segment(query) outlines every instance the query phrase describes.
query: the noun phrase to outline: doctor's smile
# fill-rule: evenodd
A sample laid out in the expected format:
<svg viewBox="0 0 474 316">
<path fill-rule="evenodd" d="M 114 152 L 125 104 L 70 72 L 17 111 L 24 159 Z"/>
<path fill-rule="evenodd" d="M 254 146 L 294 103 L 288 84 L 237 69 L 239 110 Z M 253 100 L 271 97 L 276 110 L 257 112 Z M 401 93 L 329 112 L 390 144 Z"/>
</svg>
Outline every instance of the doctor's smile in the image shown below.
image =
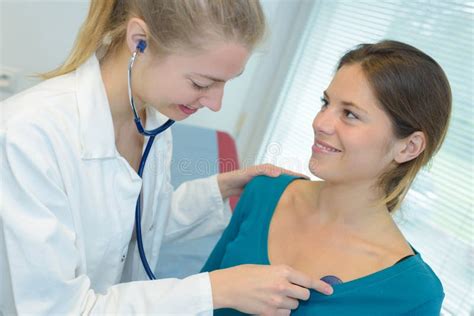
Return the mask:
<svg viewBox="0 0 474 316">
<path fill-rule="evenodd" d="M 198 109 L 197 108 L 193 108 L 189 106 L 183 104 L 179 104 L 181 105 L 178 105 L 181 111 L 182 111 L 186 114 L 190 115 L 196 113 Z"/>
</svg>

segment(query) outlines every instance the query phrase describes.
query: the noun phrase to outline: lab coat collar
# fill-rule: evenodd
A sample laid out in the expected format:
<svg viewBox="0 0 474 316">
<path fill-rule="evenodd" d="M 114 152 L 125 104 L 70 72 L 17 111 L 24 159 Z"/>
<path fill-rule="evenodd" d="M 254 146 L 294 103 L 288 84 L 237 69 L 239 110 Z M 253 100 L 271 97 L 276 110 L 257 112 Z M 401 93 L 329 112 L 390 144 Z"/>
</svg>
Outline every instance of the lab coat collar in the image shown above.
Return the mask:
<svg viewBox="0 0 474 316">
<path fill-rule="evenodd" d="M 115 136 L 114 129 L 110 107 L 102 79 L 99 62 L 96 56 L 94 55 L 76 70 L 76 87 L 78 102 L 78 108 L 80 124 L 80 133 L 82 148 L 82 159 L 91 159 L 110 158 L 119 156 L 115 143 Z M 145 129 L 154 129 L 166 122 L 168 118 L 149 105 L 146 109 L 147 118 L 145 125 Z"/>
<path fill-rule="evenodd" d="M 83 64 L 76 70 L 76 86 L 80 129 L 80 133 L 82 149 L 82 159 L 89 159 L 111 158 L 117 156 L 117 152 L 115 144 L 115 137 L 113 123 L 105 88 L 102 79 L 99 62 L 95 55 L 94 55 Z"/>
</svg>

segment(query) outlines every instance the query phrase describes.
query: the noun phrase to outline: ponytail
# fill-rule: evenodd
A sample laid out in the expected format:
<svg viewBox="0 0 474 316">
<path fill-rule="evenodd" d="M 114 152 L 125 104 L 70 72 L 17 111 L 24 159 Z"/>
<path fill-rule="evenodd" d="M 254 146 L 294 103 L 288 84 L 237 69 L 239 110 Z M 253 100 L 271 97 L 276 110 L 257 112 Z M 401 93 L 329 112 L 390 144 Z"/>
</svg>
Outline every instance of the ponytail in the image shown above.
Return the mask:
<svg viewBox="0 0 474 316">
<path fill-rule="evenodd" d="M 422 158 L 417 160 L 411 160 L 400 165 L 383 174 L 379 181 L 379 185 L 385 191 L 385 196 L 381 202 L 381 204 L 385 204 L 389 212 L 394 212 L 399 208 L 416 176 L 418 171 L 422 168 L 423 164 Z"/>
<path fill-rule="evenodd" d="M 87 17 L 81 28 L 74 44 L 74 46 L 67 60 L 59 67 L 51 71 L 40 74 L 40 78 L 47 79 L 69 73 L 75 70 L 88 59 L 91 55 L 95 53 L 102 44 L 106 34 L 111 28 L 111 17 L 118 0 L 92 0 Z"/>
<path fill-rule="evenodd" d="M 234 40 L 244 45 L 250 50 L 262 39 L 265 31 L 265 20 L 262 8 L 258 0 L 147 0 L 91 0 L 88 15 L 80 30 L 71 52 L 64 64 L 54 70 L 40 75 L 43 79 L 47 79 L 74 71 L 95 53 L 100 61 L 121 49 L 126 37 L 127 20 L 131 17 L 136 17 L 142 19 L 148 27 L 147 41 L 151 51 L 158 55 L 165 55 L 185 49 L 200 49 L 206 43 L 217 40 L 223 41 Z"/>
</svg>

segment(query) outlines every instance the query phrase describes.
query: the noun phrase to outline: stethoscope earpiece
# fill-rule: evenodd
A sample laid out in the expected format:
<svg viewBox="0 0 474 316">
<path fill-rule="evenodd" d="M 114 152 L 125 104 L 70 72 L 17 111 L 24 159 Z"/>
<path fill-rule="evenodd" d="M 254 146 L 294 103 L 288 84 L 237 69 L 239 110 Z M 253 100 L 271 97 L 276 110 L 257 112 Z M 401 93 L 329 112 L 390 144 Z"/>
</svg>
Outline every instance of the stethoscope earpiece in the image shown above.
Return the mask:
<svg viewBox="0 0 474 316">
<path fill-rule="evenodd" d="M 137 43 L 136 49 L 141 53 L 143 53 L 145 49 L 147 46 L 147 44 L 145 40 L 139 40 L 138 45 Z"/>
</svg>

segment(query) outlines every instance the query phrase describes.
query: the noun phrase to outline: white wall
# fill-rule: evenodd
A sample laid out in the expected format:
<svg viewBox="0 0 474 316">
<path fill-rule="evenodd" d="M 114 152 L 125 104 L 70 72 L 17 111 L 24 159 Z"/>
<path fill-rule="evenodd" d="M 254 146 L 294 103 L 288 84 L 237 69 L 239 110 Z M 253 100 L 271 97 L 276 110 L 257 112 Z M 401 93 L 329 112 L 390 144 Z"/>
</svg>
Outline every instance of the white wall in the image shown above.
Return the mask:
<svg viewBox="0 0 474 316">
<path fill-rule="evenodd" d="M 288 68 L 292 60 L 294 49 L 313 1 L 309 0 L 262 0 L 270 30 L 268 40 L 250 59 L 243 74 L 238 78 L 228 83 L 225 92 L 222 109 L 218 114 L 204 109 L 188 119 L 185 123 L 227 131 L 237 139 L 239 151 L 245 161 L 252 160 L 256 153 L 274 104 Z M 53 69 L 66 58 L 72 46 L 78 30 L 87 13 L 89 0 L 28 0 L 0 0 L 0 69 L 14 74 L 12 88 L 2 88 L 0 79 L 0 101 L 11 94 L 22 90 L 36 83 L 37 79 L 31 77 L 32 74 Z"/>
<path fill-rule="evenodd" d="M 88 7 L 88 0 L 67 0 L 59 1 L 31 0 L 27 1 L 21 0 L 0 0 L 0 68 L 16 72 L 11 89 L 4 89 L 4 95 L 22 90 L 38 82 L 37 78 L 31 77 L 36 73 L 47 71 L 57 67 L 67 56 L 72 46 L 79 28 L 87 13 Z"/>
</svg>

